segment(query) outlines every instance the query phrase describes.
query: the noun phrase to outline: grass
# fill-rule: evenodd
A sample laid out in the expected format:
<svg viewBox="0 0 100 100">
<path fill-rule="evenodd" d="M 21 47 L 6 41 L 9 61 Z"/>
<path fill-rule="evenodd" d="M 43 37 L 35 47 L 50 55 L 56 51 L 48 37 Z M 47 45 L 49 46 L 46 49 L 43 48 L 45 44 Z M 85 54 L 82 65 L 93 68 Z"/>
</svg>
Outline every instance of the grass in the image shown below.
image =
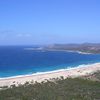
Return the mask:
<svg viewBox="0 0 100 100">
<path fill-rule="evenodd" d="M 40 83 L 30 84 L 27 82 L 26 84 L 18 86 L 19 87 L 14 86 L 14 85 L 9 88 L 0 90 L 0 100 L 100 100 L 100 81 L 94 81 L 86 79 L 78 78 L 71 79 L 73 78 L 62 79 L 64 78 L 62 77 L 59 79 L 54 79 L 55 81 L 53 82 L 49 81 Z M 97 77 L 99 77 L 100 72 L 98 72 L 93 74 Z"/>
</svg>

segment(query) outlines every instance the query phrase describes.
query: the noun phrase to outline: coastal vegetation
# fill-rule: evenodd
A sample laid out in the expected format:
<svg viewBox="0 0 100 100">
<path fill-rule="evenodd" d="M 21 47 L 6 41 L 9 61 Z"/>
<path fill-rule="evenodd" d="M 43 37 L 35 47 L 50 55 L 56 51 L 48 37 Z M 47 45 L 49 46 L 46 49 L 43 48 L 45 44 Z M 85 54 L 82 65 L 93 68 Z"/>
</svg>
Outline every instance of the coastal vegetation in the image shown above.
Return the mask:
<svg viewBox="0 0 100 100">
<path fill-rule="evenodd" d="M 34 82 L 29 83 L 27 82 L 23 85 L 20 84 L 17 88 L 15 85 L 13 85 L 9 88 L 5 87 L 2 87 L 1 91 L 0 89 L 0 100 L 100 100 L 100 71 L 98 71 L 91 75 L 82 77 L 74 78 L 68 78 L 64 79 L 63 77 L 54 79 L 52 79 L 52 81 L 47 80 L 47 82 L 40 82 L 42 83 L 35 82 L 35 84 L 32 83 Z"/>
</svg>

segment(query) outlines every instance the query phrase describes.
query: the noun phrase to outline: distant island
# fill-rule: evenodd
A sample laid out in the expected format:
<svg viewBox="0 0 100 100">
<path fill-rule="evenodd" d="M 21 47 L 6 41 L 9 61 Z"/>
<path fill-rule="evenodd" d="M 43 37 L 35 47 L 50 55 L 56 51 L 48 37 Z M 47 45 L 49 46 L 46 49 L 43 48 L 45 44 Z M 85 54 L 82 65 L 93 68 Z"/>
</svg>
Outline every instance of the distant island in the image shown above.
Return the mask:
<svg viewBox="0 0 100 100">
<path fill-rule="evenodd" d="M 54 44 L 50 45 L 42 46 L 38 48 L 35 48 L 35 50 L 42 50 L 47 51 L 45 50 L 50 51 L 62 51 L 75 52 L 86 54 L 92 54 L 90 53 L 95 54 L 100 54 L 100 43 L 84 43 L 82 44 Z"/>
</svg>

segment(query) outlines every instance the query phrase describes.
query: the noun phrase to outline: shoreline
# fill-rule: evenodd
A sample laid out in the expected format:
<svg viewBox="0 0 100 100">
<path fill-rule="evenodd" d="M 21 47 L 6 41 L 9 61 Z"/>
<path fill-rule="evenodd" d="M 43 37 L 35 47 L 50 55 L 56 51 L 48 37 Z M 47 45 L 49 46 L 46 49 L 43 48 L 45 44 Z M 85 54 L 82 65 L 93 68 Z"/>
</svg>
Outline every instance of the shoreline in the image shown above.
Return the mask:
<svg viewBox="0 0 100 100">
<path fill-rule="evenodd" d="M 30 81 L 36 82 L 34 81 L 40 82 L 53 79 L 54 78 L 60 78 L 62 75 L 64 78 L 73 77 L 71 78 L 82 76 L 88 75 L 93 73 L 99 70 L 100 70 L 100 63 L 93 63 L 95 64 L 80 65 L 76 67 L 72 68 L 64 69 L 57 70 L 45 72 L 36 73 L 34 74 L 24 75 L 11 77 L 5 78 L 0 78 L 0 87 L 5 86 L 11 87 L 9 86 L 14 85 L 18 86 L 20 84 L 24 84 L 26 82 L 32 82 Z"/>
<path fill-rule="evenodd" d="M 45 52 L 46 51 L 58 51 L 71 52 L 81 54 L 96 54 L 94 53 L 85 52 L 76 50 L 61 50 L 49 49 L 41 49 L 43 48 L 39 49 L 29 48 L 24 48 L 24 50 L 32 50 Z"/>
<path fill-rule="evenodd" d="M 34 76 L 46 74 L 54 73 L 63 71 L 67 71 L 79 68 L 81 68 L 93 65 L 98 64 L 100 64 L 99 62 L 95 63 L 91 63 L 87 64 L 82 64 L 75 66 L 71 67 L 73 66 L 69 66 L 66 68 L 60 69 L 49 71 L 43 71 L 42 73 L 42 71 L 34 73 L 29 74 L 25 74 L 13 76 L 4 77 L 0 77 L 0 80 L 10 79 L 24 77 L 31 76 L 35 75 Z"/>
</svg>

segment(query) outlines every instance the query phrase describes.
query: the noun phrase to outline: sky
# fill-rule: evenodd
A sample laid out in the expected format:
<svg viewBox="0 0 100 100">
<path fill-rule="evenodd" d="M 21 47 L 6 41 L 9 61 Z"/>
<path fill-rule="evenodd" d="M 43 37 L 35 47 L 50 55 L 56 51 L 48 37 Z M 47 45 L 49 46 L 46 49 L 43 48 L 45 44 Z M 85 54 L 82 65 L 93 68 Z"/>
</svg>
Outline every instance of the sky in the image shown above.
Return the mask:
<svg viewBox="0 0 100 100">
<path fill-rule="evenodd" d="M 0 45 L 25 45 L 44 44 L 50 44 L 59 43 L 63 44 L 68 43 L 91 43 L 89 42 L 96 43 L 100 43 L 100 0 L 0 0 Z"/>
</svg>

